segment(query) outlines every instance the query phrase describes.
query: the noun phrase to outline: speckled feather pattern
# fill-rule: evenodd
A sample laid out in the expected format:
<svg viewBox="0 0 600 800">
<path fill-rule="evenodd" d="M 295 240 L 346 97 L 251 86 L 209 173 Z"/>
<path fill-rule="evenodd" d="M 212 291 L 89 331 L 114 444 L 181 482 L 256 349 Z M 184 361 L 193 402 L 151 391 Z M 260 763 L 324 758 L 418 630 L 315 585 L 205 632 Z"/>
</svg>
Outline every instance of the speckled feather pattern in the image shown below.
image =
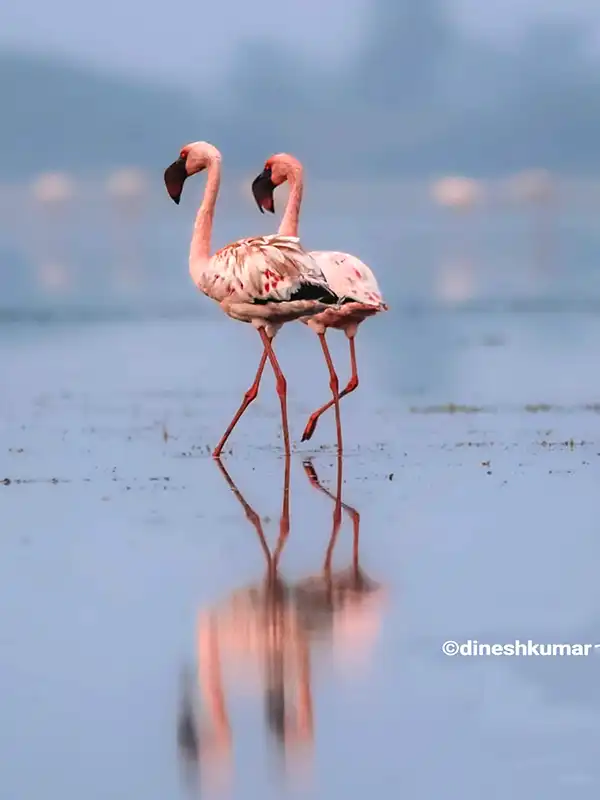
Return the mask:
<svg viewBox="0 0 600 800">
<path fill-rule="evenodd" d="M 194 269 L 192 276 L 200 289 L 218 303 L 227 299 L 238 302 L 250 303 L 255 301 L 268 299 L 274 302 L 285 302 L 303 284 L 313 284 L 331 291 L 323 271 L 309 253 L 302 248 L 298 238 L 275 234 L 241 239 L 218 250 L 200 269 Z"/>
<path fill-rule="evenodd" d="M 318 265 L 332 291 L 340 298 L 350 298 L 361 304 L 380 306 L 385 305 L 376 279 L 371 269 L 363 262 L 355 256 L 346 253 L 333 251 L 311 251 L 310 254 Z"/>
</svg>

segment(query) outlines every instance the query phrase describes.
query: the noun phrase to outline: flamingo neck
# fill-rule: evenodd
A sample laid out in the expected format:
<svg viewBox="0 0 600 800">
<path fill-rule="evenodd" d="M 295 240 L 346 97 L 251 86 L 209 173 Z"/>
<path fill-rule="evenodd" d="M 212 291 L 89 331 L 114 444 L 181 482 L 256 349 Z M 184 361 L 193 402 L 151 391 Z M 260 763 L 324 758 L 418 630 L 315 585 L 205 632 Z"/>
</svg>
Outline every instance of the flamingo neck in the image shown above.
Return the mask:
<svg viewBox="0 0 600 800">
<path fill-rule="evenodd" d="M 215 207 L 220 185 L 221 171 L 220 159 L 212 158 L 209 164 L 207 181 L 203 198 L 196 216 L 190 250 L 190 269 L 201 267 L 210 259 L 212 227 Z"/>
<path fill-rule="evenodd" d="M 303 173 L 302 168 L 299 164 L 290 167 L 286 175 L 290 188 L 289 197 L 281 223 L 279 227 L 278 234 L 285 236 L 298 236 L 300 206 L 301 206 L 303 191 Z"/>
</svg>

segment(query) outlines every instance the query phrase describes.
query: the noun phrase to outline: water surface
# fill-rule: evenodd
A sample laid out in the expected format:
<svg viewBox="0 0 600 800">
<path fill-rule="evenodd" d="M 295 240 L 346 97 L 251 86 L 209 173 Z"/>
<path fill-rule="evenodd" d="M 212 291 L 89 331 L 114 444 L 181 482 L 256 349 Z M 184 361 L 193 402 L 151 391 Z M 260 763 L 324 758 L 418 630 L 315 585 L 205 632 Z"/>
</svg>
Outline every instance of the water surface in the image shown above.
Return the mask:
<svg viewBox="0 0 600 800">
<path fill-rule="evenodd" d="M 311 460 L 320 482 L 336 497 L 333 417 L 322 420 L 311 443 L 297 444 L 306 418 L 316 404 L 327 399 L 327 376 L 317 343 L 302 326 L 288 326 L 276 343 L 287 376 L 294 451 L 290 466 L 290 528 L 278 569 L 287 590 L 277 599 L 257 529 L 209 453 L 253 376 L 259 337 L 209 311 L 196 318 L 5 324 L 0 354 L 5 382 L 0 404 L 0 489 L 4 524 L 0 544 L 0 599 L 5 612 L 0 629 L 0 678 L 5 691 L 0 737 L 2 795 L 9 797 L 179 797 L 225 793 L 237 798 L 297 796 L 357 798 L 396 789 L 414 797 L 570 796 L 595 790 L 600 779 L 594 745 L 600 730 L 596 659 L 447 658 L 440 651 L 444 640 L 598 642 L 600 592 L 593 572 L 600 553 L 595 521 L 600 413 L 596 365 L 600 344 L 600 317 L 568 308 L 564 310 L 402 310 L 366 324 L 357 339 L 361 387 L 343 403 L 346 450 L 343 466 L 343 500 L 360 514 L 359 556 L 366 583 L 379 591 L 359 591 L 352 582 L 354 515 L 344 510 L 333 561 L 337 590 L 323 578 L 323 564 L 334 523 L 335 502 L 311 484 L 303 462 Z M 260 395 L 234 434 L 223 464 L 242 496 L 260 518 L 268 547 L 274 550 L 280 530 L 284 473 L 274 381 L 268 376 Z M 201 619 L 217 620 L 225 712 L 218 711 L 219 686 Z M 330 336 L 342 382 L 350 366 L 343 336 Z"/>
</svg>

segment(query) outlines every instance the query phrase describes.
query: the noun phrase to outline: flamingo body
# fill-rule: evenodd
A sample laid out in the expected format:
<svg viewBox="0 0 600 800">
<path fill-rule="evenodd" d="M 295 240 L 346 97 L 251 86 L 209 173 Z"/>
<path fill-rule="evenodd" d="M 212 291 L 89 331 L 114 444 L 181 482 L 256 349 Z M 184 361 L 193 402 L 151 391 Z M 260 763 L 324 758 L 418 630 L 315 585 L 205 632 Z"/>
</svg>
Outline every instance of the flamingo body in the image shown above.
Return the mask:
<svg viewBox="0 0 600 800">
<path fill-rule="evenodd" d="M 305 325 L 312 319 L 311 328 L 316 329 L 330 328 L 343 330 L 350 335 L 354 335 L 357 327 L 364 319 L 387 309 L 375 276 L 369 266 L 353 255 L 336 251 L 311 251 L 310 254 L 322 271 L 330 288 L 340 299 L 340 303 L 317 314 L 313 317 L 300 318 Z"/>
<path fill-rule="evenodd" d="M 281 236 L 276 234 L 242 239 L 221 248 L 206 262 L 191 261 L 190 270 L 193 281 L 201 291 L 220 304 L 230 316 L 241 321 L 253 323 L 257 327 L 266 327 L 271 339 L 283 322 L 295 319 L 309 312 L 322 311 L 330 304 L 338 304 L 339 298 L 330 288 L 323 272 L 314 259 L 300 246 L 298 237 Z"/>
<path fill-rule="evenodd" d="M 368 305 L 385 306 L 382 295 L 375 276 L 369 266 L 353 255 L 346 253 L 334 251 L 311 251 L 310 254 L 322 271 L 330 288 L 340 297 L 346 297 Z"/>
</svg>

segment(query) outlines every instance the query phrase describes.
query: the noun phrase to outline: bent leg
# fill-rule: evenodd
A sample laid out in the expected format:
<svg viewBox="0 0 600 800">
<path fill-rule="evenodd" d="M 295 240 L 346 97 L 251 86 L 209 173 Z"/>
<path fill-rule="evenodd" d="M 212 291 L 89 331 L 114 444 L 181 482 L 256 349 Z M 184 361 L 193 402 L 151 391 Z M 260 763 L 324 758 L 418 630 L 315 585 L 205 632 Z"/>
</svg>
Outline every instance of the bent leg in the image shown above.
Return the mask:
<svg viewBox="0 0 600 800">
<path fill-rule="evenodd" d="M 347 385 L 339 394 L 339 400 L 352 392 L 358 387 L 359 383 L 356 360 L 354 336 L 349 339 L 352 375 Z M 306 441 L 310 439 L 314 433 L 320 416 L 335 404 L 335 399 L 332 399 L 314 412 L 310 416 L 302 436 L 301 441 Z"/>
<path fill-rule="evenodd" d="M 212 454 L 215 458 L 219 457 L 226 442 L 241 417 L 251 402 L 255 400 L 258 394 L 259 388 L 267 358 L 267 351 L 263 348 L 263 352 L 254 381 L 245 394 L 242 403 Z"/>
<path fill-rule="evenodd" d="M 339 405 L 339 382 L 326 340 L 325 333 L 318 333 L 319 338 L 330 375 L 330 386 L 333 396 L 332 401 L 335 407 L 336 427 L 338 454 L 342 454 L 343 445 L 342 440 L 341 419 Z"/>
<path fill-rule="evenodd" d="M 280 399 L 282 420 L 282 424 L 285 452 L 286 456 L 290 454 L 290 447 L 289 430 L 287 414 L 287 383 L 276 357 L 272 347 L 271 341 L 264 328 L 259 328 L 259 333 L 263 342 L 265 352 L 271 363 L 276 379 L 276 387 L 277 393 Z"/>
</svg>

